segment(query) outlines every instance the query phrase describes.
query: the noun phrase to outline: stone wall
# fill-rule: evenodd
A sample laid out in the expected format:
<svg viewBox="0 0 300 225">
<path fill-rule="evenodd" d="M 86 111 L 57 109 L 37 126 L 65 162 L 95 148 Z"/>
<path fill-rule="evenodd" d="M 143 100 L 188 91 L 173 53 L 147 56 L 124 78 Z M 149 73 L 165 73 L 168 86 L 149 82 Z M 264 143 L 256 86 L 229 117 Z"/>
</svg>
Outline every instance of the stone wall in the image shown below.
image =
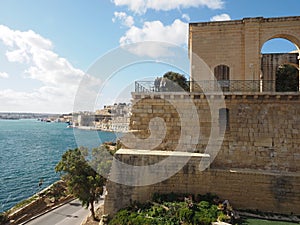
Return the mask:
<svg viewBox="0 0 300 225">
<path fill-rule="evenodd" d="M 216 158 L 212 163 L 212 167 L 217 168 L 238 168 L 270 170 L 295 172 L 300 170 L 300 152 L 298 147 L 300 143 L 300 97 L 299 93 L 282 94 L 278 93 L 273 94 L 255 93 L 242 93 L 219 95 L 207 95 L 194 93 L 188 94 L 172 93 L 161 95 L 146 95 L 134 94 L 134 97 L 130 127 L 138 138 L 145 139 L 149 137 L 149 121 L 155 117 L 159 117 L 164 119 L 166 123 L 167 131 L 164 139 L 153 149 L 160 150 L 176 150 L 180 144 L 180 149 L 190 149 L 190 140 L 196 139 L 194 149 L 190 150 L 202 153 L 206 153 L 208 143 L 213 131 L 220 132 L 214 136 L 214 144 L 222 143 L 221 148 Z M 224 107 L 228 110 L 228 119 L 224 138 L 221 132 L 219 113 L 220 109 Z M 148 149 L 144 142 L 138 142 L 133 140 L 128 148 L 141 149 Z M 198 116 L 188 107 L 188 98 L 192 101 L 197 110 Z M 183 138 L 188 141 L 179 141 L 182 132 L 190 133 Z M 198 138 L 195 133 L 195 129 L 199 129 Z M 182 124 L 181 121 L 186 119 L 188 121 Z M 179 112 L 184 112 L 184 118 Z M 156 131 L 162 128 L 156 127 Z M 213 111 L 209 110 L 213 106 Z M 225 101 L 225 105 L 221 104 Z"/>
<path fill-rule="evenodd" d="M 230 170 L 210 169 L 203 171 L 198 170 L 201 156 L 193 156 L 189 161 L 182 169 L 167 180 L 155 184 L 144 186 L 130 186 L 108 182 L 107 187 L 108 193 L 105 199 L 105 213 L 112 215 L 120 209 L 125 207 L 136 201 L 139 202 L 145 202 L 150 201 L 154 193 L 190 193 L 195 195 L 199 194 L 214 193 L 218 195 L 222 200 L 228 199 L 235 209 L 241 209 L 258 210 L 266 212 L 300 215 L 300 175 L 295 173 L 284 173 L 268 172 L 253 170 L 238 170 L 240 169 Z M 140 166 L 149 165 L 153 160 L 157 160 L 157 155 L 145 154 L 141 153 L 137 150 L 135 154 L 122 150 L 121 154 L 117 153 L 116 158 L 124 163 L 131 164 L 138 161 Z M 115 170 L 116 161 L 114 161 L 113 170 L 111 176 L 128 177 L 128 179 L 135 177 L 139 180 L 139 176 L 135 176 L 132 169 Z M 150 172 L 159 174 L 162 172 L 161 167 L 156 169 Z M 164 159 L 166 155 L 162 154 L 160 160 Z M 172 164 L 177 164 L 175 159 Z M 171 167 L 166 165 L 166 169 Z M 147 172 L 143 175 L 147 176 Z"/>
<path fill-rule="evenodd" d="M 300 153 L 299 149 L 300 135 L 300 118 L 299 93 L 288 95 L 263 95 L 227 95 L 225 100 L 226 106 L 229 110 L 229 126 L 224 139 L 221 150 L 211 166 L 218 168 L 247 168 L 271 171 L 282 171 L 297 172 L 300 168 Z"/>
<path fill-rule="evenodd" d="M 132 132 L 126 141 L 129 149 L 148 149 L 161 151 L 161 158 L 165 154 L 164 151 L 176 151 L 206 153 L 210 155 L 210 167 L 203 171 L 199 167 L 199 157 L 192 157 L 193 160 L 172 177 L 156 184 L 144 186 L 129 186 L 109 182 L 105 206 L 106 213 L 112 214 L 122 207 L 126 206 L 133 201 L 149 201 L 153 192 L 187 192 L 204 194 L 210 192 L 218 194 L 221 198 L 230 200 L 234 207 L 242 209 L 257 209 L 263 211 L 282 213 L 295 213 L 300 215 L 300 153 L 299 149 L 300 139 L 300 93 L 234 93 L 222 95 L 215 94 L 207 95 L 196 93 L 168 93 L 148 94 L 134 93 L 130 128 Z M 153 161 L 151 154 L 145 155 L 132 153 L 116 155 L 121 161 L 135 165 L 143 165 Z M 163 135 L 153 136 L 151 132 L 157 132 L 162 129 L 166 130 Z M 226 122 L 222 120 L 221 109 L 226 109 Z M 150 126 L 152 120 L 158 117 L 162 118 L 164 122 L 156 121 Z M 123 180 L 133 171 L 124 170 Z M 121 169 L 113 168 L 113 173 L 120 173 Z M 151 143 L 160 143 L 149 148 L 149 138 Z M 193 104 L 196 110 L 196 114 L 190 104 Z"/>
</svg>

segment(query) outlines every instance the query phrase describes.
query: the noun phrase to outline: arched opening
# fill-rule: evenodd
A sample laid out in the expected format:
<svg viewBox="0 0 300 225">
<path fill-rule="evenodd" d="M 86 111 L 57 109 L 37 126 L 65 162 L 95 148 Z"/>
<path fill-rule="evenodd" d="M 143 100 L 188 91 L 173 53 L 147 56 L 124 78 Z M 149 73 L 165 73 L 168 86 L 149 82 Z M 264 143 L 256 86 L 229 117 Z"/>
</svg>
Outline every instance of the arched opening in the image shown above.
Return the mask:
<svg viewBox="0 0 300 225">
<path fill-rule="evenodd" d="M 223 92 L 224 91 L 229 91 L 229 87 L 230 83 L 229 84 L 230 76 L 230 67 L 229 67 L 226 65 L 219 65 L 214 68 L 214 75 L 220 86 Z"/>
<path fill-rule="evenodd" d="M 261 77 L 262 83 L 261 87 L 262 91 L 276 91 L 280 92 L 287 91 L 299 91 L 299 48 L 292 42 L 284 38 L 273 38 L 264 43 L 261 50 Z M 297 90 L 294 89 L 297 88 Z"/>
</svg>

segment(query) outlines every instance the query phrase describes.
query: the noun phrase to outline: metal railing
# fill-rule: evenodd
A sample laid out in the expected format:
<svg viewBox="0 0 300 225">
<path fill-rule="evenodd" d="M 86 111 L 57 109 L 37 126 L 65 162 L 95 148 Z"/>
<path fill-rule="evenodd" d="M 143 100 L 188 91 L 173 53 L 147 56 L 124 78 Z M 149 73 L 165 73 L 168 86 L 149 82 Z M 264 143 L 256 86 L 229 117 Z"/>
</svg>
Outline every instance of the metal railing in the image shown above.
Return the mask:
<svg viewBox="0 0 300 225">
<path fill-rule="evenodd" d="M 204 81 L 188 81 L 187 86 L 190 92 L 200 92 L 204 93 L 217 92 L 223 91 L 221 92 L 275 92 L 275 80 L 231 80 L 207 81 L 203 80 Z M 181 92 L 186 91 L 175 83 L 170 81 L 166 83 L 164 87 L 154 85 L 154 81 L 135 81 L 135 92 L 140 93 L 163 92 Z"/>
<path fill-rule="evenodd" d="M 162 85 L 155 85 L 155 82 L 153 81 L 136 81 L 135 84 L 135 92 L 149 93 L 150 92 L 180 92 L 189 91 L 190 89 L 190 82 L 187 82 L 185 85 L 184 89 L 176 83 L 169 80 L 166 80 L 166 81 L 165 85 L 161 86 Z"/>
<path fill-rule="evenodd" d="M 219 81 L 206 81 L 190 82 L 190 90 L 193 92 L 203 92 L 207 93 L 212 92 L 221 92 L 219 91 L 226 92 L 270 92 L 275 91 L 275 81 L 250 80 L 221 80 Z"/>
</svg>

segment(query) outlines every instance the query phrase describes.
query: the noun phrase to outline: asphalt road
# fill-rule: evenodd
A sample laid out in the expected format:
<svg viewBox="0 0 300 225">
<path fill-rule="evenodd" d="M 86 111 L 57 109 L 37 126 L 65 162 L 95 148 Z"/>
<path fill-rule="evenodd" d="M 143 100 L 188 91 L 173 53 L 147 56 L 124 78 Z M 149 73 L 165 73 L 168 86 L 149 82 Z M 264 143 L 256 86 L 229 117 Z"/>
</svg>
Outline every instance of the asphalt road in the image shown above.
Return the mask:
<svg viewBox="0 0 300 225">
<path fill-rule="evenodd" d="M 77 200 L 75 200 L 62 206 L 37 218 L 25 224 L 28 225 L 80 225 L 85 218 L 89 215 L 90 211 L 89 209 L 85 209 L 85 207 L 82 207 L 80 202 Z M 98 204 L 96 205 L 103 204 L 103 200 L 100 200 Z"/>
</svg>

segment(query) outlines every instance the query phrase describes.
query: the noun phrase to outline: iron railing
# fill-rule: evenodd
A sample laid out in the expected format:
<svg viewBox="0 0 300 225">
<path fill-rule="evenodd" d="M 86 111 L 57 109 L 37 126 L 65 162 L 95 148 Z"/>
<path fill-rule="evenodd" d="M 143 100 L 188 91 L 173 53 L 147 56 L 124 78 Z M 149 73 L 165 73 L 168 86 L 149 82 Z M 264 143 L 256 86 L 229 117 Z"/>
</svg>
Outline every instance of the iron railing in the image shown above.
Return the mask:
<svg viewBox="0 0 300 225">
<path fill-rule="evenodd" d="M 211 80 L 207 81 L 203 80 L 204 81 L 188 81 L 185 86 L 185 90 L 175 83 L 170 81 L 166 83 L 164 87 L 154 85 L 155 81 L 135 81 L 135 92 L 139 93 L 164 92 L 184 92 L 182 91 L 199 92 L 207 93 L 214 92 L 221 92 L 219 91 L 226 92 L 275 92 L 275 85 L 276 85 L 274 80 L 266 80 L 268 81 L 262 80 L 221 80 L 217 81 Z"/>
<path fill-rule="evenodd" d="M 169 80 L 166 80 L 166 81 L 165 85 L 155 85 L 155 82 L 153 81 L 136 81 L 135 84 L 135 92 L 158 92 L 177 92 L 190 91 L 190 82 L 184 83 L 184 88 L 183 88 L 176 83 Z"/>
</svg>

